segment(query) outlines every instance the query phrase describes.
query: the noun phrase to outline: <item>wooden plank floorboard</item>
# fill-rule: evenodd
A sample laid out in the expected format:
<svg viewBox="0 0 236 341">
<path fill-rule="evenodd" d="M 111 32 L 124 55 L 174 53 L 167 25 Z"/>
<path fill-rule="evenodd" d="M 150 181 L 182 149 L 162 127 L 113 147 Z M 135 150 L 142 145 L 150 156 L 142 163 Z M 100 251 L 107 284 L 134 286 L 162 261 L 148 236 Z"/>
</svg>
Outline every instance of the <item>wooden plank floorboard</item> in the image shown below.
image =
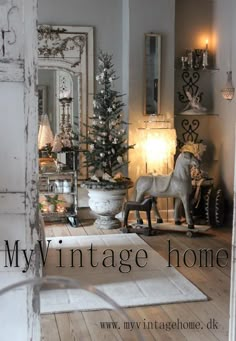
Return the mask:
<svg viewBox="0 0 236 341">
<path fill-rule="evenodd" d="M 171 264 L 209 297 L 209 301 L 203 302 L 193 302 L 158 306 L 138 307 L 125 309 L 132 321 L 141 323 L 150 322 L 146 329 L 142 328 L 144 340 L 171 341 L 179 340 L 208 341 L 214 340 L 227 341 L 228 337 L 230 277 L 230 259 L 226 268 L 221 268 L 217 266 L 211 267 L 199 267 L 197 263 L 192 267 L 185 267 L 181 259 L 180 267 L 176 267 L 176 261 L 175 257 L 171 255 Z M 113 311 L 100 311 L 98 312 L 77 312 L 65 314 L 61 314 L 43 315 L 41 318 L 42 340 L 47 341 L 66 340 L 89 340 L 123 340 L 128 341 L 137 340 L 135 334 L 129 330 L 125 329 L 123 323 L 123 318 Z M 191 248 L 196 251 L 200 248 L 210 248 L 215 252 L 220 248 L 224 248 L 228 250 L 230 255 L 231 247 L 231 227 L 219 229 L 210 229 L 208 234 L 203 236 L 192 238 L 188 238 L 185 234 L 177 233 L 161 233 L 155 236 L 140 236 L 155 250 L 164 258 L 168 261 L 168 240 L 171 240 L 171 248 L 176 248 L 181 255 L 186 249 Z M 76 229 L 67 224 L 51 224 L 45 227 L 45 232 L 47 237 L 58 236 L 77 236 L 103 234 L 115 234 L 120 233 L 120 229 L 114 230 L 100 230 L 93 226 L 91 220 Z M 200 321 L 202 326 L 201 330 L 183 329 L 181 330 L 175 329 L 168 331 L 164 329 L 156 329 L 153 325 L 155 321 L 169 324 L 178 320 L 183 322 L 188 321 Z M 99 323 L 103 321 L 111 321 L 119 323 L 120 329 L 115 329 L 110 331 L 102 329 Z M 220 325 L 220 329 L 208 329 L 207 324 L 210 318 L 215 319 Z"/>
</svg>

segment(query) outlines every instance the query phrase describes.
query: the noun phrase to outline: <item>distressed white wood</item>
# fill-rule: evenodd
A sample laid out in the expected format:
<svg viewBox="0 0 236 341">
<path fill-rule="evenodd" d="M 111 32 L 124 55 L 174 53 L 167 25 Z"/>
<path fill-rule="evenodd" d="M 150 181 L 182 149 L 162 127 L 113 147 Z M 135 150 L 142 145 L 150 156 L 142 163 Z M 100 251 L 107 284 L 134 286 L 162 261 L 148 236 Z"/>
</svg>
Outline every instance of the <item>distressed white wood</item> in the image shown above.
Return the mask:
<svg viewBox="0 0 236 341">
<path fill-rule="evenodd" d="M 23 103 L 24 90 L 23 83 L 15 82 L 0 82 L 1 105 L 0 126 L 0 134 L 1 138 L 0 149 L 0 162 L 1 166 L 0 175 L 0 192 L 6 191 L 13 192 L 21 192 L 25 190 L 25 142 L 23 133 L 25 128 L 24 121 L 24 101 Z"/>
<path fill-rule="evenodd" d="M 9 214 L 13 215 L 24 214 L 25 210 L 25 193 L 10 193 L 0 192 L 0 214 Z M 0 224 L 1 226 L 1 221 Z"/>
<path fill-rule="evenodd" d="M 26 166 L 25 170 L 26 200 L 26 221 L 25 230 L 28 232 L 26 236 L 26 243 L 29 248 L 34 248 L 39 236 L 38 198 L 38 191 L 37 187 L 38 175 L 38 150 L 37 145 L 38 123 L 38 106 L 36 94 L 37 77 L 38 73 L 37 65 L 38 61 L 38 52 L 37 15 L 37 0 L 24 0 L 24 12 L 25 16 L 24 25 L 24 31 L 26 34 L 24 42 L 24 49 L 25 57 L 24 61 L 25 77 L 24 87 L 25 91 L 24 101 L 25 107 L 24 114 L 25 112 L 25 139 L 26 149 L 25 160 Z M 37 291 L 33 291 L 32 288 L 28 288 L 28 299 L 29 303 L 27 307 L 28 309 L 27 313 L 29 322 L 28 325 L 28 340 L 33 339 L 31 340 L 40 341 L 39 297 Z M 39 254 L 36 254 L 29 271 L 31 271 L 32 276 L 40 276 Z"/>
<path fill-rule="evenodd" d="M 8 0 L 0 2 L 0 28 L 1 32 L 0 41 L 0 58 L 4 60 L 19 60 L 23 59 L 24 50 L 24 46 L 22 43 L 22 39 L 23 37 L 22 32 L 24 32 L 23 10 L 24 8 L 23 1 L 15 0 Z"/>
<path fill-rule="evenodd" d="M 1 32 L 0 43 L 0 101 L 1 105 L 0 126 L 0 161 L 1 165 L 0 178 L 0 202 L 1 206 L 0 213 L 0 233 L 1 245 L 3 240 L 13 241 L 17 238 L 21 240 L 23 246 L 34 249 L 39 235 L 38 224 L 37 179 L 38 166 L 37 161 L 37 100 L 36 93 L 37 71 L 37 33 L 36 29 L 37 9 L 37 0 L 6 0 L 0 2 L 0 28 Z M 29 340 L 40 341 L 39 306 L 36 293 L 33 293 L 31 288 L 24 288 L 24 295 L 19 295 L 13 290 L 9 305 L 3 303 L 1 310 L 1 322 L 5 324 L 1 331 L 1 341 L 14 340 L 22 341 Z M 29 270 L 24 278 L 34 277 L 40 274 L 39 255 L 35 253 Z M 6 272 L 11 281 L 17 281 L 22 273 L 20 268 L 7 268 Z M 1 273 L 1 284 L 10 284 Z M 1 262 L 4 256 L 0 251 Z"/>
<path fill-rule="evenodd" d="M 23 247 L 27 247 L 26 240 L 26 232 L 22 228 L 26 223 L 26 219 L 25 214 L 1 214 L 0 219 L 0 227 L 1 231 L 0 236 L 0 250 L 3 250 L 4 240 L 8 240 L 10 244 L 11 243 L 15 243 L 15 240 L 20 240 Z"/>
<path fill-rule="evenodd" d="M 21 61 L 15 61 L 12 63 L 8 63 L 8 62 L 0 64 L 0 82 L 7 82 L 11 81 L 18 82 L 23 82 L 24 80 L 24 75 L 23 62 Z"/>
</svg>

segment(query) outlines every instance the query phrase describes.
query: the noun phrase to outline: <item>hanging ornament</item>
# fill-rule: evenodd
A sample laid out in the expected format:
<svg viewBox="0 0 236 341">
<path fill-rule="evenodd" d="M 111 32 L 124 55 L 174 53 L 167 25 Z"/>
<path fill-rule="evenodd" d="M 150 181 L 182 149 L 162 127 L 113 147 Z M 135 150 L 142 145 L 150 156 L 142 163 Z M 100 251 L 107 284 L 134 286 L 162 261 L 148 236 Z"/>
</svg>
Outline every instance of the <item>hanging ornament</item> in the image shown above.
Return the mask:
<svg viewBox="0 0 236 341">
<path fill-rule="evenodd" d="M 104 137 L 108 135 L 108 134 L 109 133 L 105 132 L 100 133 L 103 135 L 101 136 L 105 136 Z"/>
<path fill-rule="evenodd" d="M 103 140 L 102 143 L 104 146 L 106 144 L 105 140 Z"/>
<path fill-rule="evenodd" d="M 123 159 L 122 156 L 118 156 L 117 159 L 118 163 L 121 164 L 123 163 Z"/>
<path fill-rule="evenodd" d="M 91 152 L 92 151 L 94 150 L 94 144 L 90 144 L 89 147 Z"/>
<path fill-rule="evenodd" d="M 115 153 L 115 149 L 113 148 L 112 147 L 111 151 L 114 155 Z"/>
<path fill-rule="evenodd" d="M 111 143 L 116 144 L 118 143 L 118 138 L 114 138 L 113 142 Z"/>
<path fill-rule="evenodd" d="M 112 154 L 111 153 L 111 151 L 108 151 L 108 155 Z"/>
<path fill-rule="evenodd" d="M 105 153 L 101 152 L 100 155 L 102 158 L 105 156 Z"/>
<path fill-rule="evenodd" d="M 114 109 L 116 109 L 116 104 L 113 104 L 112 107 Z"/>
<path fill-rule="evenodd" d="M 104 125 L 106 123 L 103 121 L 98 122 L 102 125 Z"/>
<path fill-rule="evenodd" d="M 112 112 L 112 108 L 110 107 L 106 110 L 110 113 Z"/>
<path fill-rule="evenodd" d="M 100 77 L 99 76 L 98 74 L 96 77 L 97 82 L 98 81 Z"/>
<path fill-rule="evenodd" d="M 101 141 L 101 137 L 99 135 L 97 138 L 98 141 Z"/>
<path fill-rule="evenodd" d="M 103 71 L 106 72 L 107 71 L 107 67 L 106 69 L 105 67 Z"/>
<path fill-rule="evenodd" d="M 107 162 L 102 162 L 103 167 L 106 167 L 107 166 Z"/>
<path fill-rule="evenodd" d="M 103 88 L 100 92 L 101 92 L 102 95 L 104 92 Z"/>
<path fill-rule="evenodd" d="M 113 80 L 113 78 L 111 77 L 109 77 L 109 81 L 112 82 Z"/>
<path fill-rule="evenodd" d="M 101 73 L 100 78 L 103 79 L 104 79 L 104 73 Z"/>
<path fill-rule="evenodd" d="M 100 115 L 99 116 L 99 120 L 102 120 L 103 117 Z"/>
</svg>

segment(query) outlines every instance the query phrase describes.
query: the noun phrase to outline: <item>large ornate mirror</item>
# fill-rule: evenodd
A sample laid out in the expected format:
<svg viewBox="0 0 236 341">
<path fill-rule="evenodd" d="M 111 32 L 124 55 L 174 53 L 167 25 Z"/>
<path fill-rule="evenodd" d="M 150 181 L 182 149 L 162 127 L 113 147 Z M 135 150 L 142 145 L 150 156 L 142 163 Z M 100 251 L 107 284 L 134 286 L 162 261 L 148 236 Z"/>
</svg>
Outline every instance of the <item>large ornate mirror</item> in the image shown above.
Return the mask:
<svg viewBox="0 0 236 341">
<path fill-rule="evenodd" d="M 54 136 L 60 132 L 60 124 L 63 110 L 67 112 L 70 117 L 69 118 L 73 131 L 79 135 L 87 128 L 83 125 L 87 123 L 89 114 L 93 109 L 92 101 L 94 90 L 94 70 L 93 27 L 62 26 L 40 25 L 38 28 L 38 39 L 39 43 L 38 54 L 38 62 L 39 66 L 38 79 L 39 111 L 39 119 L 41 114 L 48 114 L 50 125 Z M 63 97 L 67 101 L 60 101 Z"/>
<path fill-rule="evenodd" d="M 160 79 L 161 71 L 161 37 L 159 34 L 149 33 L 145 35 L 145 51 L 144 60 L 145 80 L 144 85 L 145 83 L 144 94 L 144 115 L 156 115 L 160 114 L 160 91 L 161 77 Z"/>
</svg>

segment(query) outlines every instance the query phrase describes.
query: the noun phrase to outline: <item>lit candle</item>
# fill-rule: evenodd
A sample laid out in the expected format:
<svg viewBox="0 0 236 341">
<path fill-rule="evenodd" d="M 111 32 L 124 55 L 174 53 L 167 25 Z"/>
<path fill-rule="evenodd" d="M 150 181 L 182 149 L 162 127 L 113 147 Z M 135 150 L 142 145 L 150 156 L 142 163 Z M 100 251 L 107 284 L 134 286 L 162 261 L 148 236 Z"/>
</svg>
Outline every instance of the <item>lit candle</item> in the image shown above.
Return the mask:
<svg viewBox="0 0 236 341">
<path fill-rule="evenodd" d="M 206 50 L 208 50 L 208 39 L 206 39 Z"/>
</svg>

